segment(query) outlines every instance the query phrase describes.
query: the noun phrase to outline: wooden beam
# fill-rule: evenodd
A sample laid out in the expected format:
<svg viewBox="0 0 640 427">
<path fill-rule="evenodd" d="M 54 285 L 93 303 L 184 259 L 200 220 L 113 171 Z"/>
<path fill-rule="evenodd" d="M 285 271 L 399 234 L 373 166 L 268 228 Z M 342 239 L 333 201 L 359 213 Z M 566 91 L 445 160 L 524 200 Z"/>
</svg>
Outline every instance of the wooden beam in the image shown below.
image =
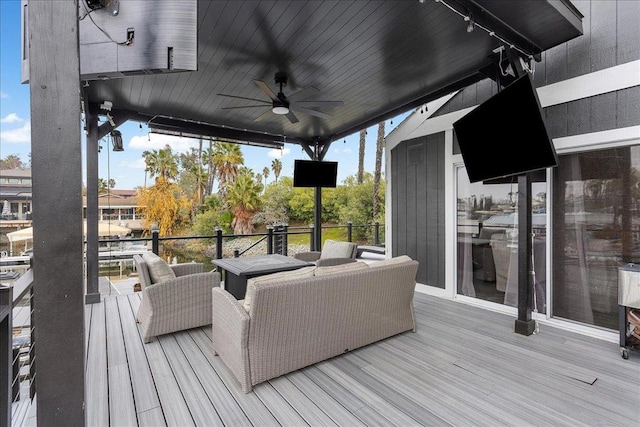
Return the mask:
<svg viewBox="0 0 640 427">
<path fill-rule="evenodd" d="M 34 252 L 34 330 L 38 356 L 35 380 L 37 393 L 37 424 L 85 426 L 84 296 L 83 262 L 81 122 L 78 10 L 78 0 L 30 1 L 27 9 L 29 28 L 29 60 L 33 194 Z"/>
</svg>

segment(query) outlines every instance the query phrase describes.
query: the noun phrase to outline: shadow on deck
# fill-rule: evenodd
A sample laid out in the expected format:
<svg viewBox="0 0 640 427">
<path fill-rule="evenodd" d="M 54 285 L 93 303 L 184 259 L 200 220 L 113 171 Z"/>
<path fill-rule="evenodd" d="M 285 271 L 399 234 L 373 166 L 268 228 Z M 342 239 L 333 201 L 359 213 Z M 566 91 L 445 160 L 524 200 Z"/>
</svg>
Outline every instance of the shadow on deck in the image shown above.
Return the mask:
<svg viewBox="0 0 640 427">
<path fill-rule="evenodd" d="M 633 349 L 629 360 L 621 359 L 618 345 L 542 325 L 538 334 L 527 337 L 513 333 L 514 319 L 509 316 L 470 306 L 417 293 L 414 300 L 418 325 L 417 333 L 407 332 L 256 386 L 253 393 L 243 394 L 235 379 L 211 350 L 210 328 L 206 327 L 163 336 L 146 345 L 142 343 L 134 317 L 140 302 L 138 293 L 103 298 L 102 303 L 87 306 L 87 426 L 228 425 L 232 426 L 319 425 L 355 426 L 360 425 L 406 426 L 415 425 L 496 426 L 551 425 L 555 426 L 596 425 L 637 426 L 640 422 L 640 353 Z"/>
</svg>

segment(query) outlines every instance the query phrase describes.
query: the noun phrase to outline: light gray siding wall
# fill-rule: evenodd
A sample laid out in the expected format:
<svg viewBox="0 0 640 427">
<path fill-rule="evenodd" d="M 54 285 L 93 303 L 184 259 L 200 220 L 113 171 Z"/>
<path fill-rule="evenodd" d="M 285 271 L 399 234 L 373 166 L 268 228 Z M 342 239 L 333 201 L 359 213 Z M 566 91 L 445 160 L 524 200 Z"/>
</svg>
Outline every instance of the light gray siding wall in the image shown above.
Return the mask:
<svg viewBox="0 0 640 427">
<path fill-rule="evenodd" d="M 441 288 L 445 287 L 444 276 L 445 249 L 444 198 L 444 133 L 432 135 L 402 142 L 391 151 L 392 173 L 392 252 L 394 256 L 406 254 L 420 262 L 417 280 L 420 283 Z"/>
</svg>

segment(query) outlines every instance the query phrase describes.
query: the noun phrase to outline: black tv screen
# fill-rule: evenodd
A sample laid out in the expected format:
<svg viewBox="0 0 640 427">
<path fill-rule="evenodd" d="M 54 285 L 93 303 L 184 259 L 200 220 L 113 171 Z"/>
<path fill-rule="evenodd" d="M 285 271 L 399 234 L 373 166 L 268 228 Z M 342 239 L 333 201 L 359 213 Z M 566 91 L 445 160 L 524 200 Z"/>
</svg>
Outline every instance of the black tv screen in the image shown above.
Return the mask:
<svg viewBox="0 0 640 427">
<path fill-rule="evenodd" d="M 293 187 L 336 187 L 338 162 L 304 160 L 295 160 L 294 167 Z"/>
<path fill-rule="evenodd" d="M 481 104 L 462 118 L 455 122 L 453 126 L 470 182 L 475 182 L 516 175 L 558 165 L 558 158 L 547 130 L 542 109 L 534 86 L 530 76 L 526 74 L 507 86 L 491 98 Z"/>
</svg>

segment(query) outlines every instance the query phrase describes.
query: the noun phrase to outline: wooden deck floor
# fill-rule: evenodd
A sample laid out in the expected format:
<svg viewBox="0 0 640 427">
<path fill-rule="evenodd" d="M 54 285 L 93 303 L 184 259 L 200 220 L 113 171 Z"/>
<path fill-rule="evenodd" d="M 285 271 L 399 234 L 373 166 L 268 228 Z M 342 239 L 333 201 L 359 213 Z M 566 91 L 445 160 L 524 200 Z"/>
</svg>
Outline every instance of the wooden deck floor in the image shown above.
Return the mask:
<svg viewBox="0 0 640 427">
<path fill-rule="evenodd" d="M 106 297 L 102 303 L 87 306 L 87 426 L 216 426 L 302 426 L 306 425 L 373 426 L 451 425 L 456 426 L 640 426 L 640 351 L 632 350 L 629 361 L 621 359 L 617 345 L 542 325 L 538 334 L 527 337 L 513 333 L 514 318 L 504 315 L 418 293 L 414 298 L 419 330 L 415 333 L 408 332 L 259 385 L 249 394 L 242 393 L 235 379 L 211 350 L 209 327 L 164 336 L 146 345 L 142 343 L 134 318 L 139 302 L 139 294 Z"/>
</svg>

